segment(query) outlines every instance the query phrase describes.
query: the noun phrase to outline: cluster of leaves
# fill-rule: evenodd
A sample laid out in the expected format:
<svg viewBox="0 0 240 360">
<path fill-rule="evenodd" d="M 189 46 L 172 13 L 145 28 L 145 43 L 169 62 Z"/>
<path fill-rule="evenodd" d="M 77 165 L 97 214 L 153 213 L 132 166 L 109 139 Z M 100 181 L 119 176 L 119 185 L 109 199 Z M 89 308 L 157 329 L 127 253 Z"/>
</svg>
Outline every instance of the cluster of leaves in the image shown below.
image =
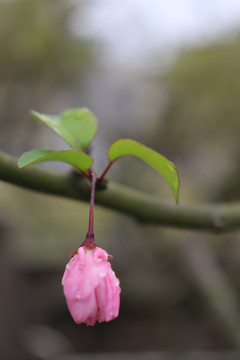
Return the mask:
<svg viewBox="0 0 240 360">
<path fill-rule="evenodd" d="M 18 162 L 19 168 L 45 161 L 61 161 L 71 165 L 83 174 L 90 180 L 93 172 L 92 168 L 93 160 L 86 152 L 89 145 L 96 133 L 98 127 L 97 120 L 93 114 L 87 109 L 83 108 L 77 108 L 68 110 L 57 116 L 43 114 L 33 111 L 32 114 L 35 119 L 44 123 L 50 127 L 68 143 L 74 150 L 62 150 L 58 151 L 50 150 L 33 150 L 26 152 L 19 158 Z M 134 156 L 142 160 L 154 168 L 158 173 L 162 175 L 169 184 L 177 204 L 179 200 L 179 179 L 177 171 L 174 165 L 166 158 L 162 155 L 146 146 L 131 139 L 119 139 L 111 145 L 108 151 L 108 165 L 98 179 L 101 182 L 112 165 L 118 158 L 129 155 Z"/>
</svg>

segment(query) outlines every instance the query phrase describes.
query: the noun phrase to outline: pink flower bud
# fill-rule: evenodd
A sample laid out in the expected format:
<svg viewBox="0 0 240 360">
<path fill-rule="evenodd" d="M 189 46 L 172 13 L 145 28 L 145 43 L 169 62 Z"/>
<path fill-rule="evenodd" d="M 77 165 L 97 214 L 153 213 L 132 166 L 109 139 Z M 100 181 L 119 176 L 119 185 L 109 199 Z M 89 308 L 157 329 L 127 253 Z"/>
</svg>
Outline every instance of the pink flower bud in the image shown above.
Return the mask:
<svg viewBox="0 0 240 360">
<path fill-rule="evenodd" d="M 120 294 L 121 290 L 119 286 L 119 282 L 114 273 L 108 260 L 109 255 L 106 251 L 99 247 L 97 247 L 90 249 L 85 246 L 81 246 L 77 251 L 77 253 L 69 262 L 66 267 L 62 280 L 62 284 L 64 289 L 64 293 L 69 310 L 74 320 L 77 324 L 84 323 L 91 326 L 95 325 L 96 322 L 107 322 L 116 318 L 119 312 L 120 298 Z"/>
</svg>

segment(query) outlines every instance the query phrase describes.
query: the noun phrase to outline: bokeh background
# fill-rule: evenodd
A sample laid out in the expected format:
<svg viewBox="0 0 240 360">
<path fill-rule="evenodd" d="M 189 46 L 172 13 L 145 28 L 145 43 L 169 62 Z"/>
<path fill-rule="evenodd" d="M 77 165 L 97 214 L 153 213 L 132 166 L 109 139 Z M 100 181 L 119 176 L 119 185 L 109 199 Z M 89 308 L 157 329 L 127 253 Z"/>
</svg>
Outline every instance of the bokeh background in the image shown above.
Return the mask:
<svg viewBox="0 0 240 360">
<path fill-rule="evenodd" d="M 59 0 L 0 0 L 0 149 L 17 157 L 27 150 L 42 148 L 64 149 L 68 146 L 50 130 L 35 122 L 28 113 L 31 109 L 55 115 L 71 107 L 88 107 L 99 118 L 99 131 L 92 145 L 91 152 L 95 160 L 95 170 L 100 172 L 107 163 L 107 150 L 110 144 L 121 137 L 130 137 L 155 149 L 173 161 L 179 170 L 181 182 L 181 204 L 189 204 L 240 200 L 240 4 L 239 0 L 202 2 L 195 0 L 164 1 L 160 0 L 87 0 L 83 1 Z M 74 324 L 67 310 L 62 292 L 61 279 L 70 252 L 76 249 L 84 239 L 88 223 L 88 205 L 32 192 L 0 182 L 0 359 L 49 359 L 122 358 L 155 359 L 184 359 L 239 359 L 240 335 L 240 232 L 235 232 L 216 235 L 210 232 L 190 231 L 143 225 L 115 212 L 97 207 L 95 213 L 95 233 L 97 243 L 113 255 L 112 265 L 122 284 L 120 318 L 110 323 L 88 327 Z M 126 158 L 116 163 L 109 174 L 109 179 L 155 194 L 161 199 L 173 202 L 169 187 L 154 171 L 136 159 Z M 44 166 L 70 171 L 68 166 L 47 162 Z"/>
</svg>

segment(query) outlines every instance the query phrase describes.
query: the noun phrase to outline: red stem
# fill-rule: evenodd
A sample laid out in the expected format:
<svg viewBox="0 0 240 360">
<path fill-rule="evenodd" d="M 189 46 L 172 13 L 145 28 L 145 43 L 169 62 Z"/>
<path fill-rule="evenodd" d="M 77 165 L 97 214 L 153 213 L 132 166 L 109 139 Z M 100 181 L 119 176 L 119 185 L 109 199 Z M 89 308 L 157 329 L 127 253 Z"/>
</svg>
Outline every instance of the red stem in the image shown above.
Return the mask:
<svg viewBox="0 0 240 360">
<path fill-rule="evenodd" d="M 94 200 L 95 192 L 96 180 L 96 176 L 93 172 L 92 174 L 91 181 L 91 194 L 90 201 L 89 220 L 89 225 L 87 234 L 85 239 L 81 246 L 85 246 L 89 248 L 95 248 L 96 246 L 96 244 L 94 238 Z"/>
<path fill-rule="evenodd" d="M 82 170 L 76 166 L 75 165 L 75 169 L 81 173 L 83 175 L 89 180 L 91 180 L 91 169 L 90 168 L 86 171 L 88 172 L 86 172 Z"/>
<path fill-rule="evenodd" d="M 96 176 L 94 175 L 92 175 L 91 193 L 90 205 L 89 220 L 89 224 L 88 235 L 93 234 L 94 224 L 94 200 L 95 192 Z"/>
<path fill-rule="evenodd" d="M 105 169 L 101 175 L 98 179 L 98 183 L 101 183 L 104 178 L 106 174 L 110 168 L 112 166 L 113 162 L 109 162 Z"/>
</svg>

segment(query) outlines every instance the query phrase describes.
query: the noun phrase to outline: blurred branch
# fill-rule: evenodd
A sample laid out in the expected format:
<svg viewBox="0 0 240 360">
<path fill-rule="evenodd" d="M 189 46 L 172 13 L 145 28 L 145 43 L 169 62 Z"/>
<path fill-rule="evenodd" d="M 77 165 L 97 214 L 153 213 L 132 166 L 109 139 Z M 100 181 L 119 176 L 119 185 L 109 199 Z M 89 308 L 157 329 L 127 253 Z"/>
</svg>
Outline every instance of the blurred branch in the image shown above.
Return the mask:
<svg viewBox="0 0 240 360">
<path fill-rule="evenodd" d="M 185 205 L 177 205 L 157 200 L 155 196 L 126 187 L 116 183 L 110 182 L 106 190 L 97 191 L 95 199 L 95 203 L 106 208 L 112 209 L 133 217 L 139 221 L 145 223 L 182 228 L 200 230 L 210 230 L 220 232 L 240 229 L 240 203 L 216 204 L 210 204 L 189 206 Z M 80 176 L 73 176 L 72 172 L 66 173 L 54 171 L 36 166 L 19 170 L 17 166 L 17 162 L 15 158 L 0 151 L 0 180 L 32 190 L 49 194 L 61 196 L 77 200 L 85 201 L 89 202 L 90 184 L 85 179 Z"/>
<path fill-rule="evenodd" d="M 184 258 L 184 266 L 186 266 L 188 273 L 194 280 L 194 284 L 198 286 L 209 307 L 217 318 L 220 324 L 222 324 L 225 330 L 227 336 L 231 341 L 233 347 L 240 348 L 240 317 L 238 299 L 238 295 L 219 264 L 214 251 L 208 242 L 206 236 L 199 236 L 199 233 L 193 237 L 190 233 L 188 236 L 185 236 L 183 241 L 179 242 L 179 249 L 182 253 Z"/>
</svg>

